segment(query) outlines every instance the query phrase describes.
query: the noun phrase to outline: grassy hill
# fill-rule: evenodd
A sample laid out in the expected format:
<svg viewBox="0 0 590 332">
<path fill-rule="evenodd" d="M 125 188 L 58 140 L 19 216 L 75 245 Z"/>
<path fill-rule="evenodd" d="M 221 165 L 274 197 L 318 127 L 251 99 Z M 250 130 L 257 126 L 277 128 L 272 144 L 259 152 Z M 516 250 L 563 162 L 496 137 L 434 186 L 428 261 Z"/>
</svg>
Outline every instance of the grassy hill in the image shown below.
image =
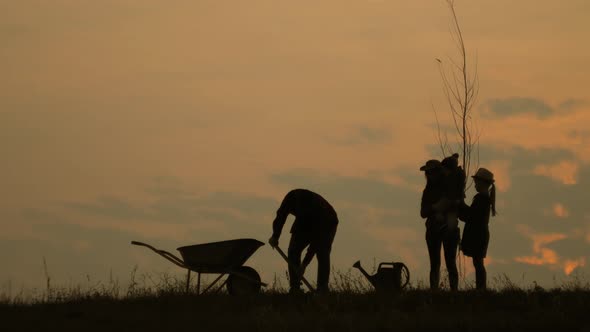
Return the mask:
<svg viewBox="0 0 590 332">
<path fill-rule="evenodd" d="M 141 330 L 158 331 L 306 331 L 421 331 L 425 330 L 472 331 L 590 331 L 590 289 L 577 283 L 548 290 L 537 287 L 522 290 L 506 283 L 505 287 L 483 292 L 469 290 L 456 292 L 442 291 L 433 292 L 425 289 L 413 288 L 396 295 L 379 294 L 359 287 L 352 289 L 349 284 L 336 284 L 334 292 L 324 295 L 305 294 L 293 296 L 276 287 L 272 287 L 255 296 L 237 297 L 223 293 L 199 295 L 183 293 L 182 280 L 169 280 L 155 288 L 142 288 L 132 284 L 123 292 L 115 285 L 83 291 L 79 289 L 50 289 L 36 298 L 23 299 L 5 297 L 0 302 L 0 319 L 3 331 L 137 331 Z"/>
</svg>

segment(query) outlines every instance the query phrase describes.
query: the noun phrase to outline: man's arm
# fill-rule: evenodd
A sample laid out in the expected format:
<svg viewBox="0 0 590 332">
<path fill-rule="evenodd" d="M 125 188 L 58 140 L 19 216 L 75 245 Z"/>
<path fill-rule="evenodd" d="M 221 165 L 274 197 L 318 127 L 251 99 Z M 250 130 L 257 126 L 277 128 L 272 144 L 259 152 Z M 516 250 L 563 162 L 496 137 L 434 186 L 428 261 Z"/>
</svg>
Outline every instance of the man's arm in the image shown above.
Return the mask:
<svg viewBox="0 0 590 332">
<path fill-rule="evenodd" d="M 282 229 L 286 221 L 287 217 L 289 213 L 285 213 L 285 212 L 279 209 L 277 213 L 276 217 L 273 222 L 273 232 L 272 236 L 277 238 L 278 239 L 279 238 L 282 231 Z"/>
<path fill-rule="evenodd" d="M 291 213 L 293 201 L 293 190 L 286 195 L 281 204 L 281 205 L 277 211 L 277 213 L 272 225 L 273 231 L 271 238 L 269 242 L 273 247 L 278 245 L 278 240 L 281 234 L 284 225 L 289 214 Z"/>
</svg>

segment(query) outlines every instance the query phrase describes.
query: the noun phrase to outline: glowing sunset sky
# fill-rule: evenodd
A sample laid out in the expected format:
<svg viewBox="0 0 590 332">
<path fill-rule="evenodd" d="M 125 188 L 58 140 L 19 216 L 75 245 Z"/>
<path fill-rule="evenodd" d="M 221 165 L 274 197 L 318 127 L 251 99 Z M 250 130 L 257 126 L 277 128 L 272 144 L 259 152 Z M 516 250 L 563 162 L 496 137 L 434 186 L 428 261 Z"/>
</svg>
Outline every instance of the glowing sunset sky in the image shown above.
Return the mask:
<svg viewBox="0 0 590 332">
<path fill-rule="evenodd" d="M 427 279 L 428 258 L 419 206 L 425 180 L 418 168 L 429 158 L 440 158 L 431 104 L 438 107 L 444 125 L 450 123 L 435 59 L 454 55 L 449 12 L 444 1 L 353 0 L 297 1 L 263 0 L 136 1 L 116 0 L 86 1 L 63 0 L 41 1 L 0 1 L 0 241 L 0 286 L 43 286 L 43 256 L 55 283 L 77 282 L 89 275 L 96 280 L 106 280 L 111 272 L 124 281 L 136 264 L 140 273 L 183 272 L 146 249 L 129 245 L 135 239 L 171 251 L 183 245 L 249 237 L 266 242 L 271 234 L 271 224 L 283 195 L 293 188 L 308 188 L 321 194 L 334 205 L 341 219 L 331 258 L 335 270 L 346 271 L 358 258 L 369 267 L 380 261 L 404 261 L 409 267 L 414 281 Z M 491 238 L 487 261 L 489 277 L 505 273 L 516 280 L 536 281 L 548 286 L 576 270 L 585 274 L 589 269 L 590 215 L 587 190 L 590 186 L 590 2 L 586 0 L 455 1 L 471 61 L 478 59 L 480 90 L 476 111 L 481 129 L 480 164 L 497 174 L 499 215 L 490 221 Z M 275 273 L 283 277 L 286 264 L 266 245 L 248 261 L 269 283 Z M 279 243 L 286 249 L 291 216 Z M 308 274 L 315 284 L 315 262 Z"/>
</svg>

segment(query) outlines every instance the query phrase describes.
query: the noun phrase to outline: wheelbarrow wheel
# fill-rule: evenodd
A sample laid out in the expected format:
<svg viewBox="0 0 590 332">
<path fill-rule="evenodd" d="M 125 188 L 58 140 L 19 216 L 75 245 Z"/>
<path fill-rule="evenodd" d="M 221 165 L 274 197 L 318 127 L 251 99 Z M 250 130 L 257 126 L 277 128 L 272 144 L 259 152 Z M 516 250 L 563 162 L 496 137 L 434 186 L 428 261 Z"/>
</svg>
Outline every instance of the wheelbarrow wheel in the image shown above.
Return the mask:
<svg viewBox="0 0 590 332">
<path fill-rule="evenodd" d="M 259 275 L 256 270 L 250 267 L 246 266 L 241 266 L 233 273 L 231 273 L 227 280 L 227 290 L 230 295 L 248 295 L 255 294 L 259 292 L 261 288 L 261 279 Z"/>
</svg>

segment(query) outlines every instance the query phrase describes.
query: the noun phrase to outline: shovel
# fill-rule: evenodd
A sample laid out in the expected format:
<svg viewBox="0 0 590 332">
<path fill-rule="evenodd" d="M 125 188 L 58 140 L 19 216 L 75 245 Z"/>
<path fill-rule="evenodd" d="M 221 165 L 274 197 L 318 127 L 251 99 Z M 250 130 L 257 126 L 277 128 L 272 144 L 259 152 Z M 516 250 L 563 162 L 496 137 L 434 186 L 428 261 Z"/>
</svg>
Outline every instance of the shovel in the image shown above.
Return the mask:
<svg viewBox="0 0 590 332">
<path fill-rule="evenodd" d="M 274 247 L 287 263 L 295 270 L 301 270 L 295 266 L 288 258 L 279 246 L 275 246 L 277 247 Z M 304 274 L 301 274 L 301 278 L 302 282 L 306 285 L 311 292 L 314 292 L 315 290 L 311 285 L 305 278 L 303 275 Z"/>
</svg>

